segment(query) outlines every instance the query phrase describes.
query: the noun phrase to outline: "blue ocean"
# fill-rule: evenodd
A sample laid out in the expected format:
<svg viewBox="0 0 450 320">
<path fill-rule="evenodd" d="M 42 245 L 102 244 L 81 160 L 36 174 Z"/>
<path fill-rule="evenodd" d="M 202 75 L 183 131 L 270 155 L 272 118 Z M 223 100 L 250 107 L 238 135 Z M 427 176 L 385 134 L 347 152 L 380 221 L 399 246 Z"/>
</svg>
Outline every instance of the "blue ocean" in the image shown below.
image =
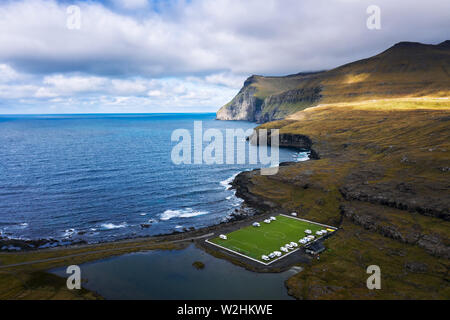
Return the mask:
<svg viewBox="0 0 450 320">
<path fill-rule="evenodd" d="M 42 115 L 0 116 L 0 237 L 14 239 L 55 239 L 64 244 L 82 240 L 90 243 L 176 232 L 192 227 L 198 228 L 216 224 L 226 219 L 240 204 L 229 184 L 237 173 L 257 167 L 249 164 L 174 164 L 171 159 L 171 151 L 177 143 L 170 140 L 172 132 L 181 128 L 193 131 L 194 121 L 202 121 L 204 129 L 215 128 L 224 132 L 228 128 L 252 129 L 256 124 L 242 121 L 216 121 L 215 114 L 128 114 L 88 115 Z M 280 153 L 280 162 L 307 159 L 307 151 L 296 154 L 296 150 L 281 148 Z M 247 148 L 257 148 L 246 142 Z"/>
</svg>

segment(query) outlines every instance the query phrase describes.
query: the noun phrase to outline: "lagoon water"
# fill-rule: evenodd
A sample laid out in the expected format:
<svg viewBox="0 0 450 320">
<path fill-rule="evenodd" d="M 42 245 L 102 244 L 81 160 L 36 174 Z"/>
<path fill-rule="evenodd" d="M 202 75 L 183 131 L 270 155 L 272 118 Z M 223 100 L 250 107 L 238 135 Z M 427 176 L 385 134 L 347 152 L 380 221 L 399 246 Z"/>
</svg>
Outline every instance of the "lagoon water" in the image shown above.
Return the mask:
<svg viewBox="0 0 450 320">
<path fill-rule="evenodd" d="M 215 114 L 111 114 L 107 115 L 64 115 L 0 116 L 0 236 L 25 239 L 54 238 L 68 243 L 74 240 L 84 240 L 88 242 L 108 241 L 132 237 L 169 233 L 191 227 L 197 228 L 217 223 L 227 217 L 240 203 L 228 185 L 239 171 L 262 167 L 248 164 L 176 165 L 171 161 L 171 150 L 178 143 L 170 141 L 173 130 L 183 128 L 193 132 L 194 121 L 202 121 L 204 129 L 217 128 L 223 132 L 228 128 L 241 128 L 245 130 L 255 127 L 254 123 L 239 121 L 215 121 Z M 280 149 L 280 161 L 292 161 L 294 150 Z M 144 223 L 151 223 L 151 228 L 141 228 Z M 305 152 L 301 157 L 307 158 Z"/>
<path fill-rule="evenodd" d="M 95 291 L 107 299 L 177 299 L 184 300 L 211 299 L 215 300 L 222 299 L 251 299 L 260 300 L 269 299 L 273 300 L 292 299 L 287 293 L 284 283 L 296 271 L 288 271 L 281 273 L 255 273 L 233 265 L 228 261 L 215 258 L 192 245 L 185 249 L 165 251 L 160 250 L 128 254 L 90 263 L 80 265 L 84 288 Z M 62 277 L 67 277 L 66 268 L 59 268 L 51 271 Z M 199 271 L 191 265 L 195 261 L 200 261 L 205 264 L 205 268 Z"/>
</svg>

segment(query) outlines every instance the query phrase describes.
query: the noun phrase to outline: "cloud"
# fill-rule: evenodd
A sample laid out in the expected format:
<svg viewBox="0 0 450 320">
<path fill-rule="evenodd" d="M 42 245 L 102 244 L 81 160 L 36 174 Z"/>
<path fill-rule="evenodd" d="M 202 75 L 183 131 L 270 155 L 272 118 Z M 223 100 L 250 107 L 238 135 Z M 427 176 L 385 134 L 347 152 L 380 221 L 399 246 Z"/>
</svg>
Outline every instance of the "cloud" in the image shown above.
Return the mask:
<svg viewBox="0 0 450 320">
<path fill-rule="evenodd" d="M 149 4 L 148 1 L 149 0 L 112 0 L 113 4 L 121 8 L 127 9 L 130 10 L 143 9 L 147 8 Z"/>
<path fill-rule="evenodd" d="M 97 112 L 152 112 L 199 111 L 219 105 L 232 98 L 235 93 L 235 89 L 201 77 L 162 78 L 150 79 L 143 77 L 136 77 L 127 79 L 77 74 L 55 74 L 43 77 L 23 74 L 8 66 L 0 65 L 0 75 L 4 79 L 14 80 L 10 82 L 0 82 L 0 110 L 4 113 L 17 113 L 16 109 L 10 106 L 17 104 L 27 108 L 21 108 L 22 112 L 35 112 L 36 108 L 27 109 L 30 105 L 39 106 L 39 112 L 72 112 L 76 113 Z M 217 79 L 221 79 L 222 75 L 217 75 Z"/>
<path fill-rule="evenodd" d="M 237 76 L 230 73 L 219 73 L 215 74 L 209 75 L 205 77 L 205 82 L 213 84 L 217 84 L 232 88 L 238 88 L 242 87 L 242 85 L 245 79 L 243 76 Z"/>
<path fill-rule="evenodd" d="M 8 65 L 4 64 L 0 64 L 0 83 L 6 83 L 19 80 L 20 79 L 24 76 L 22 75 L 21 75 Z"/>
<path fill-rule="evenodd" d="M 43 83 L 52 87 L 56 91 L 62 94 L 66 93 L 68 94 L 72 94 L 80 92 L 94 92 L 105 86 L 107 79 L 104 78 L 88 76 L 89 77 L 81 76 L 69 76 L 69 77 L 62 75 L 52 75 L 44 78 Z"/>
<path fill-rule="evenodd" d="M 143 0 L 118 0 L 78 2 L 70 3 L 80 6 L 81 18 L 80 29 L 67 29 L 67 1 L 43 0 L 1 1 L 0 6 L 0 81 L 0 99 L 19 99 L 54 99 L 64 97 L 65 101 L 88 101 L 92 104 L 114 101 L 119 104 L 136 103 L 142 105 L 158 100 L 162 104 L 164 99 L 180 106 L 205 106 L 207 100 L 211 111 L 228 101 L 231 92 L 236 93 L 245 78 L 252 74 L 278 75 L 331 68 L 352 61 L 373 55 L 400 41 L 440 42 L 448 38 L 450 2 L 446 0 L 431 0 L 423 2 L 376 0 L 381 9 L 381 30 L 372 31 L 366 28 L 367 8 L 374 1 L 328 0 L 267 0 L 263 3 L 259 0 L 188 0 L 147 1 Z M 96 95 L 104 95 L 107 99 L 102 99 Z"/>
</svg>

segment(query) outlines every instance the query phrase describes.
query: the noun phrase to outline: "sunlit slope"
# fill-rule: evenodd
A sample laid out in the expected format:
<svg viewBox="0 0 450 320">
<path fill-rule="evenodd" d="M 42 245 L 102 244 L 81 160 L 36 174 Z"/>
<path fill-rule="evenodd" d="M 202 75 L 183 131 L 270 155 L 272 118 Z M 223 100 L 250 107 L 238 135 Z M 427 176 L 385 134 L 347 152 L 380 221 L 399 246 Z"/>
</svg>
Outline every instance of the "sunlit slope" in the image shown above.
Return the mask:
<svg viewBox="0 0 450 320">
<path fill-rule="evenodd" d="M 323 72 L 298 74 L 284 77 L 274 77 L 252 76 L 245 82 L 243 87 L 234 99 L 218 111 L 217 118 L 223 120 L 245 120 L 263 122 L 282 119 L 291 114 L 309 107 L 322 104 L 363 101 L 378 99 L 387 99 L 427 97 L 450 97 L 450 41 L 446 41 L 438 45 L 430 45 L 407 42 L 402 42 L 373 57 L 347 64 L 331 70 Z"/>
<path fill-rule="evenodd" d="M 299 217 L 340 227 L 336 235 L 325 241 L 327 251 L 321 255 L 320 260 L 315 260 L 302 271 L 288 280 L 286 284 L 292 296 L 305 299 L 449 299 L 448 273 L 450 253 L 450 167 L 450 101 L 446 99 L 389 99 L 357 103 L 325 104 L 298 112 L 287 119 L 263 124 L 257 128 L 280 129 L 280 135 L 307 136 L 312 143 L 311 147 L 320 159 L 281 166 L 277 174 L 263 177 L 257 170 L 239 174 L 234 183 L 237 187 L 237 194 L 253 206 L 270 203 L 272 208 L 280 208 L 287 212 L 297 212 Z M 384 277 L 383 290 L 368 290 L 365 282 L 367 278 L 366 267 L 374 264 L 380 266 Z"/>
<path fill-rule="evenodd" d="M 396 45 L 376 56 L 336 68 L 325 73 L 318 81 L 323 86 L 321 103 L 356 101 L 371 99 L 428 96 L 442 97 L 449 96 L 450 90 L 450 46 L 448 41 L 438 45 L 426 45 L 418 43 L 403 42 Z"/>
</svg>

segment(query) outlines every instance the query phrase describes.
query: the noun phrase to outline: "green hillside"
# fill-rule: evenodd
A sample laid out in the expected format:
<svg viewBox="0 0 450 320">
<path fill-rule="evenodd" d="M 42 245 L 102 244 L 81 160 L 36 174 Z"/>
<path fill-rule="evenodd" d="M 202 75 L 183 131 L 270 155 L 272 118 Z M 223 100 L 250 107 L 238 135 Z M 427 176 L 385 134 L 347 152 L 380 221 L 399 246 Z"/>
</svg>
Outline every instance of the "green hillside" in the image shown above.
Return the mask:
<svg viewBox="0 0 450 320">
<path fill-rule="evenodd" d="M 312 73 L 303 73 L 282 77 L 251 76 L 245 83 L 243 87 L 234 98 L 217 112 L 217 118 L 223 120 L 248 120 L 262 123 L 274 120 L 280 120 L 293 113 L 315 105 L 333 103 L 363 101 L 377 99 L 415 97 L 446 97 L 450 95 L 450 41 L 446 41 L 438 45 L 430 45 L 408 42 L 402 42 L 375 56 L 338 67 L 328 71 Z"/>
</svg>

